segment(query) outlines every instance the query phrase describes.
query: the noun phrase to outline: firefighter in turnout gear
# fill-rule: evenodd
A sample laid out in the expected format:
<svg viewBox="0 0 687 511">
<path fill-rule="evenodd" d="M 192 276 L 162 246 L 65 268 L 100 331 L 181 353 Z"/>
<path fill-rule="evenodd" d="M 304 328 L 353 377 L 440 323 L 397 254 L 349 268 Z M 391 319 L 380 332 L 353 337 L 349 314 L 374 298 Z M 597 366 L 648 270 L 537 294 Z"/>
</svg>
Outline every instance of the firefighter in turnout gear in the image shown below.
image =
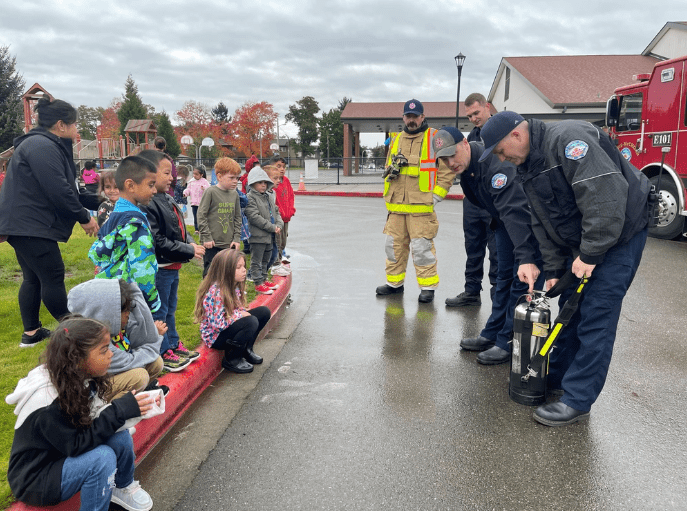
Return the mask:
<svg viewBox="0 0 687 511">
<path fill-rule="evenodd" d="M 412 253 L 418 284 L 421 290 L 418 300 L 427 303 L 432 301 L 439 283 L 436 254 L 433 239 L 437 234 L 439 225 L 434 209 L 435 205 L 446 197 L 454 178 L 454 173 L 442 163 L 438 169 L 432 143 L 432 139 L 437 130 L 429 128 L 425 120 L 423 106 L 416 98 L 405 102 L 403 114 L 404 130 L 395 137 L 391 143 L 388 154 L 384 193 L 388 215 L 383 232 L 386 236 L 386 284 L 376 288 L 377 295 L 389 295 L 403 292 L 408 256 Z"/>
</svg>

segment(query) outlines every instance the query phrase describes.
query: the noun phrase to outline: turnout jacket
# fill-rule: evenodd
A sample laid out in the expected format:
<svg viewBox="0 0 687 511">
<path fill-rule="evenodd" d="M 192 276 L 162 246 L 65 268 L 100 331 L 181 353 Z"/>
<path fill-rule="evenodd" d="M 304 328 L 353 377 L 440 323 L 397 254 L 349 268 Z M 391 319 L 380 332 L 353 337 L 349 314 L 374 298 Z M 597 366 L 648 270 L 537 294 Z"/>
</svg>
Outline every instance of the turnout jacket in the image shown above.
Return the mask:
<svg viewBox="0 0 687 511">
<path fill-rule="evenodd" d="M 472 203 L 484 209 L 500 224 L 505 228 L 514 246 L 514 257 L 517 265 L 528 264 L 536 264 L 539 255 L 538 245 L 530 224 L 530 213 L 526 196 L 521 184 L 517 178 L 516 167 L 506 162 L 502 163 L 491 154 L 480 164 L 479 159 L 484 151 L 484 145 L 479 142 L 470 142 L 471 154 L 470 166 L 461 175 L 461 186 L 466 197 Z"/>
<path fill-rule="evenodd" d="M 530 152 L 526 161 L 517 168 L 531 208 L 533 230 L 538 240 L 544 261 L 544 270 L 546 279 L 559 278 L 565 271 L 567 258 L 579 256 L 584 263 L 597 265 L 603 262 L 605 253 L 614 246 L 626 243 L 637 233 L 646 228 L 648 221 L 648 197 L 650 186 L 649 179 L 623 158 L 607 134 L 587 121 L 571 120 L 546 124 L 536 119 L 529 119 Z"/>
<path fill-rule="evenodd" d="M 91 193 L 80 194 L 77 185 L 77 172 L 73 161 L 72 140 L 60 138 L 42 127 L 36 127 L 26 134 L 15 139 L 14 144 L 15 150 L 10 162 L 3 185 L 0 191 L 0 235 L 28 236 L 47 239 L 60 242 L 67 242 L 77 221 L 84 225 L 90 221 L 89 209 L 97 210 L 102 199 Z"/>
<path fill-rule="evenodd" d="M 394 179 L 385 178 L 384 196 L 388 212 L 402 214 L 424 215 L 431 214 L 434 210 L 434 204 L 446 197 L 456 175 L 446 166 L 441 162 L 437 168 L 436 158 L 432 144 L 432 138 L 437 131 L 428 127 L 425 121 L 417 133 L 400 132 L 392 141 L 387 159 L 387 166 L 391 164 L 393 156 L 400 153 L 408 159 L 409 163 L 407 167 L 401 167 L 399 176 Z"/>
</svg>

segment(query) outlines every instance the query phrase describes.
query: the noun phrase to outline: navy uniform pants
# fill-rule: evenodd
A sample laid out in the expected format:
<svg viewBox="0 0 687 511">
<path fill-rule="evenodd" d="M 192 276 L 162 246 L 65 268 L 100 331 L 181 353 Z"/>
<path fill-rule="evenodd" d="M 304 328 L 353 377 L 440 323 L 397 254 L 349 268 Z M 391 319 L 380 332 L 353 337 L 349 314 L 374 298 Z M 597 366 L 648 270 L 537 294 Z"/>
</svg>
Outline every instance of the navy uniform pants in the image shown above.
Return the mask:
<svg viewBox="0 0 687 511">
<path fill-rule="evenodd" d="M 589 280 L 582 293 L 577 311 L 572 317 L 569 323 L 561 332 L 555 346 L 550 355 L 550 370 L 547 379 L 547 386 L 552 389 L 561 388 L 565 391 L 561 401 L 574 409 L 588 412 L 604 386 L 612 355 L 622 302 L 639 266 L 647 237 L 646 229 L 634 235 L 627 244 L 610 249 L 606 254 L 602 263 L 595 267 Z M 562 294 L 559 300 L 560 307 L 574 291 L 572 287 Z"/>
<path fill-rule="evenodd" d="M 492 298 L 492 309 L 490 317 L 480 335 L 495 342 L 496 346 L 507 351 L 511 351 L 510 343 L 513 326 L 513 320 L 514 310 L 518 299 L 528 291 L 527 283 L 520 282 L 517 276 L 518 267 L 514 257 L 514 246 L 504 226 L 499 224 L 494 232 L 498 270 L 495 291 Z M 535 284 L 535 289 L 542 290 L 544 283 L 544 277 L 540 275 Z"/>
<path fill-rule="evenodd" d="M 470 294 L 479 294 L 482 289 L 482 284 L 484 272 L 484 261 L 487 245 L 489 249 L 489 277 L 492 299 L 495 291 L 497 278 L 497 265 L 496 246 L 494 234 L 490 227 L 492 217 L 487 211 L 471 202 L 467 198 L 462 201 L 463 205 L 463 227 L 467 259 L 465 273 L 465 291 Z"/>
</svg>

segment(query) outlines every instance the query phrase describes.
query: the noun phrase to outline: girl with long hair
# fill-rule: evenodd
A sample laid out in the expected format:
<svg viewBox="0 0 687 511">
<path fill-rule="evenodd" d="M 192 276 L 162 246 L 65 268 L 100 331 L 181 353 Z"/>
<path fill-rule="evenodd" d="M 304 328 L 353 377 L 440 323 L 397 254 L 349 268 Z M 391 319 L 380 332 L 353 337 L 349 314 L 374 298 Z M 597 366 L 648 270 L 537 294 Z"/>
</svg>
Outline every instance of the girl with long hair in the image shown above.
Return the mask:
<svg viewBox="0 0 687 511">
<path fill-rule="evenodd" d="M 15 391 L 6 398 L 7 404 L 15 404 L 17 419 L 7 478 L 16 499 L 32 506 L 50 506 L 69 499 L 81 491 L 81 510 L 107 510 L 111 501 L 129 510 L 151 510 L 153 503 L 150 497 L 133 478 L 135 457 L 131 435 L 124 427 L 127 419 L 141 416 L 153 408 L 154 399 L 145 394 L 136 395 L 130 392 L 106 405 L 103 399 L 112 386 L 106 376 L 112 356 L 109 327 L 98 321 L 73 315 L 62 321 L 52 334 L 44 355 L 45 363 L 34 369 L 19 382 Z"/>
<path fill-rule="evenodd" d="M 253 365 L 262 363 L 263 359 L 252 350 L 258 335 L 270 319 L 271 313 L 268 307 L 262 306 L 247 310 L 245 295 L 246 263 L 244 254 L 236 249 L 225 249 L 215 256 L 196 294 L 195 321 L 200 323 L 201 336 L 206 345 L 211 348 L 225 351 L 221 366 L 230 372 L 245 373 L 253 372 Z"/>
</svg>

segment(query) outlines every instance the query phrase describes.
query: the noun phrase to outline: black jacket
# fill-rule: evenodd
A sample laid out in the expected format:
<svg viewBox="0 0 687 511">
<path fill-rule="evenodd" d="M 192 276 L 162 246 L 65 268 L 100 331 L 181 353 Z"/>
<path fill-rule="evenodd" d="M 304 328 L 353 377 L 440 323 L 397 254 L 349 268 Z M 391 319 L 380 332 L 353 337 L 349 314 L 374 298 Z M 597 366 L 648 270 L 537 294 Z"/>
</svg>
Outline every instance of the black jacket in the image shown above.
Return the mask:
<svg viewBox="0 0 687 511">
<path fill-rule="evenodd" d="M 529 119 L 530 151 L 528 158 L 518 169 L 532 212 L 532 225 L 542 250 L 546 279 L 559 278 L 566 269 L 566 262 L 569 257 L 578 257 L 586 264 L 601 264 L 608 249 L 628 242 L 632 237 L 648 225 L 648 196 L 650 185 L 649 179 L 624 159 L 606 133 L 588 122 L 573 120 L 546 124 L 536 119 Z"/>
<path fill-rule="evenodd" d="M 183 219 L 183 214 L 170 195 L 162 192 L 157 192 L 146 207 L 141 205 L 141 209 L 147 216 L 154 239 L 156 258 L 159 263 L 165 264 L 183 262 L 187 262 L 193 258 L 195 254 L 194 247 L 189 244 L 196 242 L 188 232 Z M 180 216 L 183 228 L 178 224 Z M 175 213 L 175 209 L 179 216 Z"/>
<path fill-rule="evenodd" d="M 506 229 L 514 246 L 514 254 L 516 265 L 529 264 L 537 264 L 540 260 L 538 245 L 530 225 L 530 215 L 527 199 L 521 185 L 517 180 L 516 168 L 511 163 L 502 163 L 492 155 L 480 163 L 479 159 L 485 150 L 481 142 L 470 142 L 471 154 L 470 166 L 461 175 L 461 186 L 468 200 L 487 211 L 500 224 Z"/>
<path fill-rule="evenodd" d="M 104 408 L 100 416 L 94 419 L 90 427 L 83 429 L 74 427 L 59 406 L 56 400 L 49 405 L 39 409 L 30 414 L 15 432 L 11 450 L 7 478 L 15 498 L 20 501 L 33 506 L 43 506 L 54 505 L 60 502 L 61 492 L 62 468 L 66 458 L 79 456 L 103 444 L 123 425 L 127 419 L 140 416 L 138 404 L 133 394 L 129 393 L 120 398 L 113 400 L 111 406 Z"/>
<path fill-rule="evenodd" d="M 62 139 L 45 129 L 38 127 L 14 141 L 15 150 L 10 162 L 0 194 L 0 235 L 28 236 L 48 239 L 61 242 L 67 242 L 77 221 L 82 224 L 89 223 L 90 214 L 86 207 L 95 211 L 101 201 L 96 195 L 88 193 L 80 194 L 77 185 L 77 172 L 73 161 L 72 140 Z"/>
</svg>

